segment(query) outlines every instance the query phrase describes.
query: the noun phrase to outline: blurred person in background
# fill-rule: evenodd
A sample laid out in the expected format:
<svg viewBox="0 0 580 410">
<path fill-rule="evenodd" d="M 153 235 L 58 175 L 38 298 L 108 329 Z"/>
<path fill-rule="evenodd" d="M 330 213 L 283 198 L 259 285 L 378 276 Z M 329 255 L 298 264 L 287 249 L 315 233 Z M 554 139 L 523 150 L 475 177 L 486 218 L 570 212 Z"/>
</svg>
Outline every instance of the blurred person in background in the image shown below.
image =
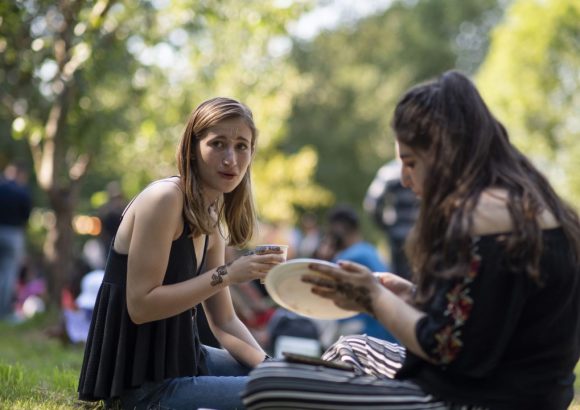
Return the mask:
<svg viewBox="0 0 580 410">
<path fill-rule="evenodd" d="M 419 210 L 419 200 L 413 192 L 402 184 L 401 177 L 401 163 L 399 159 L 394 159 L 380 168 L 368 189 L 363 204 L 365 211 L 372 216 L 375 223 L 386 233 L 390 251 L 391 271 L 407 279 L 411 279 L 411 270 L 404 249 L 405 241 L 417 218 Z"/>
<path fill-rule="evenodd" d="M 99 217 L 102 226 L 99 238 L 101 241 L 105 255 L 108 253 L 110 244 L 116 233 L 121 222 L 121 217 L 126 206 L 127 206 L 127 202 L 124 196 L 118 181 L 111 181 L 106 186 L 107 202 L 100 207 L 97 211 L 97 216 Z"/>
<path fill-rule="evenodd" d="M 17 298 L 15 306 L 15 313 L 19 320 L 23 321 L 45 311 L 46 309 L 48 294 L 46 281 L 40 269 L 39 257 L 34 257 L 28 251 L 21 266 L 17 287 Z"/>
<path fill-rule="evenodd" d="M 80 284 L 80 292 L 76 298 L 71 300 L 69 304 L 64 304 L 61 306 L 63 315 L 63 334 L 60 335 L 62 342 L 76 344 L 85 343 L 88 337 L 92 316 L 97 295 L 104 276 L 104 272 L 101 268 L 87 272 L 81 279 Z"/>
<path fill-rule="evenodd" d="M 101 228 L 97 237 L 91 238 L 84 243 L 82 251 L 85 259 L 93 270 L 104 269 L 107 256 L 109 252 L 111 243 L 116 233 L 121 221 L 122 214 L 128 203 L 122 193 L 121 187 L 118 181 L 111 181 L 106 186 L 107 201 L 97 209 L 96 214 L 101 223 Z"/>
<path fill-rule="evenodd" d="M 28 187 L 28 180 L 29 176 L 27 168 L 21 163 L 12 163 L 5 167 L 3 175 L 0 179 L 0 320 L 11 321 L 16 321 L 17 318 L 14 313 L 14 308 L 16 285 L 18 277 L 24 258 L 26 250 L 25 231 L 32 207 L 31 194 Z"/>
<path fill-rule="evenodd" d="M 345 261 L 355 262 L 368 268 L 373 272 L 385 272 L 390 270 L 382 259 L 376 247 L 364 239 L 360 226 L 360 220 L 358 214 L 352 207 L 345 205 L 339 205 L 329 211 L 327 218 L 328 224 L 328 234 L 335 238 L 336 249 L 332 258 L 332 262 Z M 366 313 L 360 313 L 352 318 L 339 320 L 338 335 L 357 334 L 362 334 L 393 342 L 397 340 L 374 318 Z"/>
<path fill-rule="evenodd" d="M 321 241 L 321 233 L 318 224 L 318 218 L 314 213 L 306 212 L 300 217 L 299 232 L 296 248 L 296 258 L 312 258 L 314 255 Z"/>
</svg>

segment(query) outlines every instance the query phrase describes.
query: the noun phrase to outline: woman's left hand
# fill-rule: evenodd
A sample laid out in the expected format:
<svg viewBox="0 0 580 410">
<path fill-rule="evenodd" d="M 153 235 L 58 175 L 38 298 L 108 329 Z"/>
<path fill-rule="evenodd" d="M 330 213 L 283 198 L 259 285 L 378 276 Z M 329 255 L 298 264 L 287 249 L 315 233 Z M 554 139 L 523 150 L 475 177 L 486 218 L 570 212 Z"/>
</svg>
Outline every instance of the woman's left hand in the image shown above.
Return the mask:
<svg viewBox="0 0 580 410">
<path fill-rule="evenodd" d="M 357 263 L 345 261 L 340 261 L 337 268 L 322 264 L 313 263 L 308 266 L 310 270 L 322 273 L 327 277 L 322 277 L 319 275 L 311 275 L 307 274 L 302 276 L 302 281 L 314 285 L 311 292 L 324 298 L 330 299 L 339 307 L 346 310 L 364 312 L 374 316 L 373 299 L 378 293 L 382 287 L 379 281 L 368 268 Z"/>
</svg>

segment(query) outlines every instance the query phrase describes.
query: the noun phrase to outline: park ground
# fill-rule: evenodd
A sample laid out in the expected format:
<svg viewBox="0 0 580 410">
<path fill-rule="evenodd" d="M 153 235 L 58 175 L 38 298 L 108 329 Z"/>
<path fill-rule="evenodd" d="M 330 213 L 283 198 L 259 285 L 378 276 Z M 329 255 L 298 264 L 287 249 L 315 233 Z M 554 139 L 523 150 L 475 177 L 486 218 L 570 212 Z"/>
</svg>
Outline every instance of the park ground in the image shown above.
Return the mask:
<svg viewBox="0 0 580 410">
<path fill-rule="evenodd" d="M 0 409 L 23 410 L 56 410 L 75 409 L 102 410 L 100 404 L 85 404 L 76 400 L 76 389 L 79 371 L 82 362 L 83 346 L 66 344 L 56 338 L 49 337 L 46 332 L 57 323 L 53 315 L 46 314 L 21 324 L 15 325 L 0 323 Z M 576 384 L 577 398 L 569 410 L 580 410 L 580 381 L 577 377 Z M 576 375 L 580 374 L 580 363 L 576 369 Z"/>
</svg>

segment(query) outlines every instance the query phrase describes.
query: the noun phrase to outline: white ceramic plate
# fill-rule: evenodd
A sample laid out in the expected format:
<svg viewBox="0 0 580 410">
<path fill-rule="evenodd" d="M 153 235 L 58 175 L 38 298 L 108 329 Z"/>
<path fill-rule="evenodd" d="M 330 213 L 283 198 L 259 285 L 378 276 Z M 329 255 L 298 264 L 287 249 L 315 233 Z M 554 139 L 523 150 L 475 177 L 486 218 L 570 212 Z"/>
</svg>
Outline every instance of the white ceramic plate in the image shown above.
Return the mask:
<svg viewBox="0 0 580 410">
<path fill-rule="evenodd" d="M 344 310 L 334 305 L 332 301 L 316 295 L 311 292 L 312 285 L 302 282 L 301 278 L 303 274 L 323 275 L 307 268 L 310 263 L 317 263 L 332 266 L 336 266 L 336 264 L 321 260 L 304 258 L 299 259 L 293 259 L 278 265 L 271 269 L 267 275 L 265 281 L 265 286 L 269 294 L 278 305 L 296 313 L 305 316 L 318 319 L 338 319 L 351 317 L 357 314 L 357 312 Z"/>
</svg>

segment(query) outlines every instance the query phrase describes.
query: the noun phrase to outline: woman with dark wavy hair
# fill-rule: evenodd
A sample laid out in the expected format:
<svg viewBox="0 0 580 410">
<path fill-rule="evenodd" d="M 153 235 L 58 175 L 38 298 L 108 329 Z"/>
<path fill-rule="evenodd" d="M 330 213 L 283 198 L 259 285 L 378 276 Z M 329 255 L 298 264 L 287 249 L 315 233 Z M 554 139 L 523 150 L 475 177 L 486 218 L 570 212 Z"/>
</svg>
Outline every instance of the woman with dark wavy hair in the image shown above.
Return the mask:
<svg viewBox="0 0 580 410">
<path fill-rule="evenodd" d="M 505 128 L 490 112 L 473 83 L 461 73 L 451 70 L 436 80 L 412 87 L 399 101 L 392 122 L 402 163 L 402 182 L 421 198 L 420 216 L 405 247 L 414 271 L 413 283 L 391 274 L 374 275 L 367 269 L 351 262 L 340 262 L 338 269 L 312 263 L 311 270 L 325 273 L 329 278 L 305 274 L 303 281 L 313 284 L 312 291 L 346 309 L 374 315 L 401 343 L 394 344 L 364 336 L 343 337 L 326 351 L 322 359 L 344 361 L 352 365 L 355 373 L 352 377 L 321 376 L 319 371 L 307 391 L 321 394 L 303 395 L 294 406 L 301 409 L 300 400 L 307 400 L 311 408 L 331 408 L 464 409 L 567 409 L 573 398 L 574 368 L 580 356 L 580 226 L 577 214 L 559 198 L 544 176 L 510 142 Z M 250 408 L 261 401 L 252 393 L 259 386 L 254 382 L 271 364 L 267 363 L 258 367 L 251 376 L 244 403 Z M 343 397 L 355 385 L 358 392 Z"/>
<path fill-rule="evenodd" d="M 228 264 L 224 262 L 226 244 L 241 247 L 251 239 L 256 223 L 251 186 L 250 166 L 255 152 L 257 135 L 251 111 L 244 105 L 232 99 L 219 97 L 204 102 L 191 113 L 176 155 L 180 175 L 154 182 L 142 191 L 126 208 L 109 253 L 104 279 L 95 306 L 78 387 L 80 400 L 104 400 L 107 406 L 119 400 L 126 409 L 165 408 L 170 409 L 201 408 L 243 408 L 239 394 L 250 369 L 268 357 L 234 312 L 228 286 L 264 277 L 271 267 L 283 261 L 282 252 L 263 255 L 247 254 Z M 196 308 L 201 302 L 213 333 L 224 349 L 215 349 L 201 344 L 195 322 Z"/>
</svg>

